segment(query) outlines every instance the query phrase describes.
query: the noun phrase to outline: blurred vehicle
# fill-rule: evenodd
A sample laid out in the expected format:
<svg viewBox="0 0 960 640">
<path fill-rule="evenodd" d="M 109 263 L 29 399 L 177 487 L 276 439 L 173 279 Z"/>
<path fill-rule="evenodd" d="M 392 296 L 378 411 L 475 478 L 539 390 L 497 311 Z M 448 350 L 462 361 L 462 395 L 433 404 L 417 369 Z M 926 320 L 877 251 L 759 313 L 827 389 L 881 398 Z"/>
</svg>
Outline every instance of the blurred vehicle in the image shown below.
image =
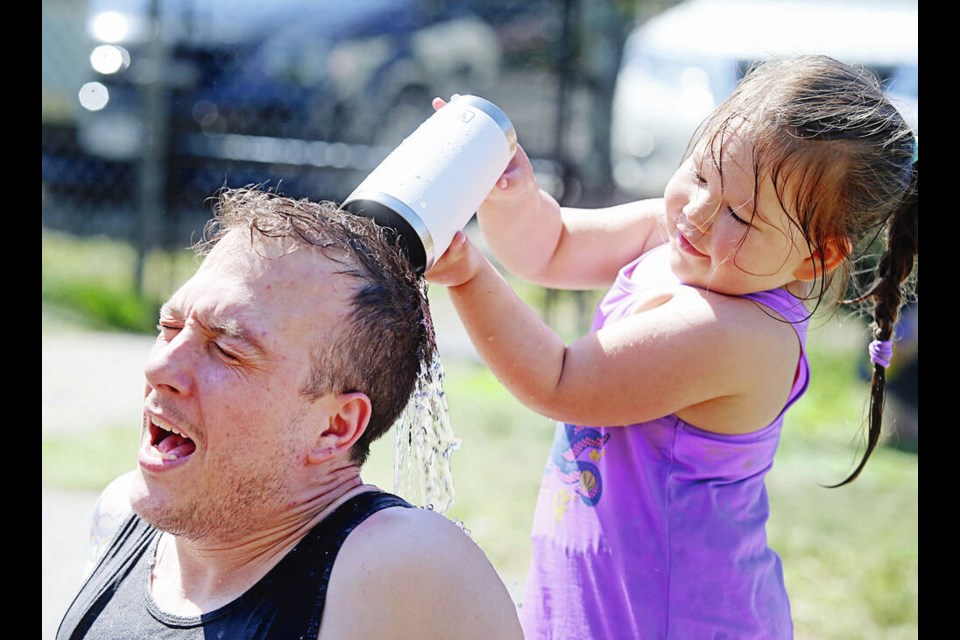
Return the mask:
<svg viewBox="0 0 960 640">
<path fill-rule="evenodd" d="M 890 94 L 918 134 L 918 5 L 917 1 L 771 0 L 689 0 L 661 13 L 636 28 L 627 41 L 616 86 L 612 113 L 611 150 L 614 180 L 618 188 L 635 197 L 661 196 L 665 185 L 681 161 L 691 137 L 704 118 L 731 93 L 737 82 L 753 64 L 773 56 L 810 53 L 829 55 L 842 61 L 868 66 L 884 81 Z"/>
<path fill-rule="evenodd" d="M 337 170 L 367 171 L 431 113 L 430 97 L 484 88 L 496 82 L 500 59 L 496 35 L 488 25 L 458 4 L 433 0 L 270 0 L 167 0 L 143 1 L 91 0 L 90 31 L 96 41 L 91 58 L 91 79 L 79 93 L 83 108 L 77 123 L 79 144 L 93 159 L 134 167 L 144 153 L 148 119 L 160 117 L 168 132 L 167 210 L 182 206 L 198 206 L 229 178 L 231 184 L 283 179 L 286 194 L 333 199 L 346 193 L 331 192 L 335 185 L 348 192 L 359 177 L 334 176 Z M 159 24 L 160 40 L 151 42 L 152 24 Z M 310 167 L 314 174 L 279 167 Z M 151 6 L 160 8 L 156 21 L 150 17 Z M 316 176 L 321 169 L 331 169 L 330 176 Z"/>
</svg>

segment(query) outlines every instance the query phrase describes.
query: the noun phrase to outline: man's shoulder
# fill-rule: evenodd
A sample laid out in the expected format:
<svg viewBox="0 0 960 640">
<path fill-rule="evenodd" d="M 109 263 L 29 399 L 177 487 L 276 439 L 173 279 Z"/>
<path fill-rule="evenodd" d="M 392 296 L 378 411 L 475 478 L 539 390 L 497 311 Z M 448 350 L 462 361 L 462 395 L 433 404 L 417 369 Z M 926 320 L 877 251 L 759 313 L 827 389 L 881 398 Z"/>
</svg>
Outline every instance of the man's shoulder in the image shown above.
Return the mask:
<svg viewBox="0 0 960 640">
<path fill-rule="evenodd" d="M 369 546 L 390 547 L 394 549 L 402 549 L 415 554 L 425 546 L 438 546 L 442 548 L 479 549 L 465 531 L 459 526 L 444 516 L 430 509 L 416 508 L 386 508 L 372 515 L 357 527 L 344 545 L 346 551 L 348 547 L 356 547 L 356 551 Z M 373 551 L 367 547 L 366 551 Z"/>
<path fill-rule="evenodd" d="M 101 493 L 95 505 L 91 524 L 87 562 L 85 573 L 89 573 L 113 539 L 122 524 L 132 512 L 129 496 L 130 486 L 134 472 L 131 471 L 113 480 Z"/>
<path fill-rule="evenodd" d="M 338 558 L 338 567 L 354 566 L 358 564 L 375 564 L 380 575 L 402 576 L 412 571 L 422 578 L 432 576 L 436 579 L 458 581 L 464 568 L 471 566 L 495 576 L 495 571 L 483 552 L 465 530 L 444 516 L 429 509 L 415 508 L 389 508 L 377 512 L 358 526 L 346 540 Z"/>
<path fill-rule="evenodd" d="M 106 513 L 119 517 L 124 517 L 132 511 L 129 494 L 131 485 L 135 471 L 129 471 L 110 482 L 100 494 L 97 504 L 100 511 Z"/>
<path fill-rule="evenodd" d="M 451 630 L 458 637 L 521 638 L 516 608 L 499 576 L 480 548 L 461 527 L 438 513 L 418 508 L 386 508 L 369 517 L 350 534 L 339 554 L 331 576 L 321 638 L 368 637 L 451 637 Z M 384 635 L 386 627 L 395 635 Z"/>
</svg>

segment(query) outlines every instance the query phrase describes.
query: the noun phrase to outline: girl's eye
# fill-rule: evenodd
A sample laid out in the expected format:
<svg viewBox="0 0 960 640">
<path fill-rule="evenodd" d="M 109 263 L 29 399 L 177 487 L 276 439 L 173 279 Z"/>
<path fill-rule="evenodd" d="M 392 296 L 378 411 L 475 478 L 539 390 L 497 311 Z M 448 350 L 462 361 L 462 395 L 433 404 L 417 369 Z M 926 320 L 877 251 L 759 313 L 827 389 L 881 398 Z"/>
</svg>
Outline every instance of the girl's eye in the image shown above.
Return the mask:
<svg viewBox="0 0 960 640">
<path fill-rule="evenodd" d="M 737 214 L 733 208 L 728 207 L 728 211 L 731 217 L 738 223 L 744 226 L 751 226 L 749 221 L 741 217 Z"/>
<path fill-rule="evenodd" d="M 691 168 L 691 172 L 693 176 L 697 183 L 704 186 L 707 182 L 700 172 L 695 168 Z"/>
</svg>

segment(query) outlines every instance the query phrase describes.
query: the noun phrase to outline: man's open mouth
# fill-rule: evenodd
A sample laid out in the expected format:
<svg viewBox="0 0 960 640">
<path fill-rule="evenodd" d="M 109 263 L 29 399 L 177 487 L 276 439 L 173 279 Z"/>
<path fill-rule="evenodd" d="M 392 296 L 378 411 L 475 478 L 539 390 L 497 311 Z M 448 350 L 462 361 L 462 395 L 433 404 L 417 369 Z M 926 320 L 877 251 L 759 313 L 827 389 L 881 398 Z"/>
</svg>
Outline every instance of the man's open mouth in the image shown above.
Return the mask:
<svg viewBox="0 0 960 640">
<path fill-rule="evenodd" d="M 187 457 L 195 451 L 196 446 L 193 440 L 179 432 L 177 428 L 161 421 L 154 417 L 149 417 L 150 450 L 158 458 L 165 460 L 175 460 Z"/>
</svg>

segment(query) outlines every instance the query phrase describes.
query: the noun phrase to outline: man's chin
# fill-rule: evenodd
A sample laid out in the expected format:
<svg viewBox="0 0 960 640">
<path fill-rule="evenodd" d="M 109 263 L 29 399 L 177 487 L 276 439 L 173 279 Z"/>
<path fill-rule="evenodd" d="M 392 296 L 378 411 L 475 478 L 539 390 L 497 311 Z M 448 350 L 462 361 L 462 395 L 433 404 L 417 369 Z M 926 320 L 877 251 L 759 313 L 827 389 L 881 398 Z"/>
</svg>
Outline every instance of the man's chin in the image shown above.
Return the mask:
<svg viewBox="0 0 960 640">
<path fill-rule="evenodd" d="M 178 536 L 193 537 L 189 535 L 189 527 L 185 523 L 189 518 L 184 516 L 183 511 L 191 511 L 173 503 L 169 496 L 164 496 L 164 491 L 152 485 L 139 468 L 133 475 L 129 491 L 130 504 L 134 512 L 142 519 L 156 529 Z"/>
<path fill-rule="evenodd" d="M 128 490 L 129 494 L 129 499 L 131 506 L 135 512 L 143 517 L 141 511 L 145 501 L 149 500 L 150 492 L 141 469 L 138 467 L 131 475 L 131 479 Z"/>
</svg>

